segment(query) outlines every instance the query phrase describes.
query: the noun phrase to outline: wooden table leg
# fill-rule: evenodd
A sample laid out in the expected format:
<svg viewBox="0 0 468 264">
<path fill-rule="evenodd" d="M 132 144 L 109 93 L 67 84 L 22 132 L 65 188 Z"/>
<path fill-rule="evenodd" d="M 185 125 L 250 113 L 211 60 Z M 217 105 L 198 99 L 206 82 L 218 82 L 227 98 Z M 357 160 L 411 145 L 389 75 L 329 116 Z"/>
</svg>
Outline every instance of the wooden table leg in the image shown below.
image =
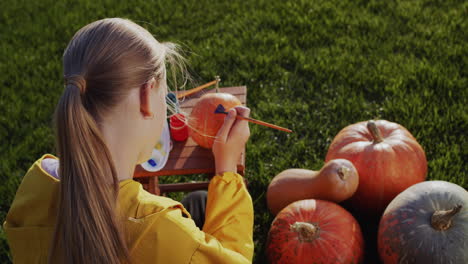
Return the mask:
<svg viewBox="0 0 468 264">
<path fill-rule="evenodd" d="M 152 176 L 154 177 L 149 177 L 148 188 L 148 192 L 149 192 L 156 195 L 160 195 L 160 191 L 159 184 L 158 176 Z"/>
</svg>

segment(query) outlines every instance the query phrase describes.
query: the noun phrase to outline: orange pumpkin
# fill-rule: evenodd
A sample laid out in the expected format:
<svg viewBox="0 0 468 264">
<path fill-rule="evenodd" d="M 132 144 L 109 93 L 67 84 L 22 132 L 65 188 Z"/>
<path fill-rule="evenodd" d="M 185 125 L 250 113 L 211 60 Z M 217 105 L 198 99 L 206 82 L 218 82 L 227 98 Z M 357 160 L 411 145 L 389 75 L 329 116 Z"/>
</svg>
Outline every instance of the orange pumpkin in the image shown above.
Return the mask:
<svg viewBox="0 0 468 264">
<path fill-rule="evenodd" d="M 191 138 L 200 146 L 206 148 L 211 149 L 216 135 L 218 131 L 223 125 L 226 115 L 222 114 L 215 114 L 215 110 L 219 104 L 222 104 L 227 111 L 233 107 L 241 105 L 241 103 L 238 98 L 233 95 L 226 93 L 211 93 L 201 96 L 193 108 L 189 118 L 189 133 Z"/>
<path fill-rule="evenodd" d="M 312 199 L 297 201 L 282 209 L 273 221 L 267 238 L 266 253 L 270 263 L 294 264 L 297 263 L 311 263 L 334 264 L 341 263 L 345 264 L 352 263 L 361 263 L 363 259 L 364 247 L 364 241 L 359 224 L 351 214 L 340 206 L 332 202 Z"/>
<path fill-rule="evenodd" d="M 351 205 L 361 212 L 371 216 L 380 215 L 393 198 L 410 186 L 425 180 L 427 172 L 427 163 L 424 150 L 408 130 L 398 124 L 384 120 L 357 123 L 346 127 L 340 131 L 331 144 L 326 157 L 326 161 L 339 158 L 351 161 L 359 172 L 359 188 L 350 200 Z"/>
<path fill-rule="evenodd" d="M 275 215 L 282 209 L 292 202 L 305 199 L 318 199 L 330 201 L 338 203 L 351 197 L 358 188 L 359 177 L 356 169 L 350 161 L 342 159 L 328 161 L 319 171 L 293 168 L 283 171 L 273 178 L 268 187 L 267 192 L 267 205 L 271 212 Z"/>
</svg>

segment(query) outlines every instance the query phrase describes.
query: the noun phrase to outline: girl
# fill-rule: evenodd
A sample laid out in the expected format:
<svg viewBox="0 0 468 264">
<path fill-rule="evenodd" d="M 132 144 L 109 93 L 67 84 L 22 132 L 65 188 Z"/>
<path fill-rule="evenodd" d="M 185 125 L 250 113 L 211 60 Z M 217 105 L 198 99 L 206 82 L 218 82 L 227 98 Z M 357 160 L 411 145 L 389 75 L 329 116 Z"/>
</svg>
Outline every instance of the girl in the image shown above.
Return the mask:
<svg viewBox="0 0 468 264">
<path fill-rule="evenodd" d="M 249 129 L 246 121 L 237 121 L 235 115 L 249 116 L 249 109 L 240 106 L 231 110 L 218 134 L 213 150 L 217 175 L 211 180 L 208 190 L 205 218 L 202 231 L 196 226 L 189 213 L 180 203 L 167 198 L 153 195 L 143 190 L 140 184 L 131 179 L 136 165 L 149 159 L 153 147 L 159 139 L 166 117 L 166 105 L 165 98 L 167 90 L 165 61 L 175 65 L 179 56 L 173 44 L 157 42 L 149 32 L 129 20 L 115 18 L 100 20 L 85 26 L 76 33 L 65 51 L 63 58 L 65 88 L 54 115 L 58 158 L 47 154 L 33 164 L 23 179 L 6 219 L 4 227 L 15 263 L 137 263 L 250 263 L 253 256 L 253 211 L 251 198 L 240 175 L 236 174 L 236 163 L 249 137 Z M 60 164 L 54 170 L 53 161 Z"/>
</svg>

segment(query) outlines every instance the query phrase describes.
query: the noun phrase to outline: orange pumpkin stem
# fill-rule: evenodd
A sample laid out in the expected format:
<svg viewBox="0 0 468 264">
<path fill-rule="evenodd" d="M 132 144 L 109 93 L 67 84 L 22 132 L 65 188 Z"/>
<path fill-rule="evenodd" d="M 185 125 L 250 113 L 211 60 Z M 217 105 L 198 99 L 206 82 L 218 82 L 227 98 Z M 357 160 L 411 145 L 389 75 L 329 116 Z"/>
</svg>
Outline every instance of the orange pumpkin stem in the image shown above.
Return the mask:
<svg viewBox="0 0 468 264">
<path fill-rule="evenodd" d="M 383 141 L 383 138 L 381 133 L 376 124 L 374 120 L 371 120 L 367 122 L 367 127 L 373 138 L 373 140 L 374 144 L 375 144 L 379 143 Z"/>
<path fill-rule="evenodd" d="M 298 233 L 299 239 L 302 242 L 312 242 L 318 235 L 319 231 L 318 227 L 314 224 L 306 222 L 296 222 L 290 226 L 290 230 L 294 232 Z"/>
<path fill-rule="evenodd" d="M 462 205 L 457 205 L 457 206 L 450 210 L 442 211 L 435 211 L 432 216 L 431 219 L 431 224 L 433 228 L 440 231 L 444 231 L 448 229 L 452 226 L 452 220 L 455 215 L 461 211 L 462 207 Z"/>
</svg>

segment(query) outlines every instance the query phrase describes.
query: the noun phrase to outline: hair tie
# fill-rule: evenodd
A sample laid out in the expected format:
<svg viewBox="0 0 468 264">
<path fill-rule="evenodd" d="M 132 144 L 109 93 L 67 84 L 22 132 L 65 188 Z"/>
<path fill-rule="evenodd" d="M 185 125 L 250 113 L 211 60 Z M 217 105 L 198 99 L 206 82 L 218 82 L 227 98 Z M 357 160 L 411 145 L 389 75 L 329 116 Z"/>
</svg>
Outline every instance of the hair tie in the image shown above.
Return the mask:
<svg viewBox="0 0 468 264">
<path fill-rule="evenodd" d="M 86 80 L 80 75 L 68 75 L 70 76 L 65 75 L 64 77 L 65 81 L 65 85 L 73 85 L 79 88 L 80 92 L 80 94 L 84 94 L 86 91 Z"/>
</svg>

